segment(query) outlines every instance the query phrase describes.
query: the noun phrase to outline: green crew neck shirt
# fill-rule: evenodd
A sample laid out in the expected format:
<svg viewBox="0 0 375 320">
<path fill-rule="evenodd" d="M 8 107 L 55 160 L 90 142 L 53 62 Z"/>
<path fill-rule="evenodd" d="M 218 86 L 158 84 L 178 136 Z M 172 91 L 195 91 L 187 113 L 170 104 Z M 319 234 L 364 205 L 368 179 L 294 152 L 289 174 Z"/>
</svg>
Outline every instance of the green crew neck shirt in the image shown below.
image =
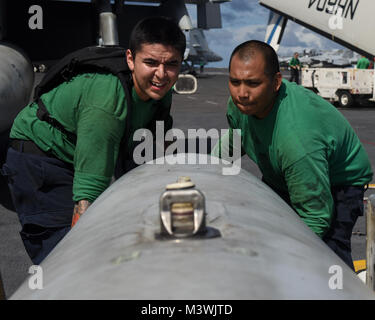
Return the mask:
<svg viewBox="0 0 375 320">
<path fill-rule="evenodd" d="M 300 62 L 298 58 L 293 57 L 290 61 L 289 64 L 291 66 L 298 66 L 296 65 L 300 66 Z"/>
<path fill-rule="evenodd" d="M 367 155 L 356 134 L 342 114 L 332 105 L 314 93 L 302 87 L 283 79 L 277 100 L 271 112 L 263 119 L 258 119 L 241 113 L 229 97 L 227 115 L 230 128 L 229 134 L 233 134 L 233 129 L 241 129 L 242 148 L 246 153 L 259 167 L 263 175 L 264 181 L 273 188 L 289 195 L 292 207 L 312 230 L 322 238 L 330 225 L 333 214 L 333 201 L 331 191 L 331 186 L 361 186 L 370 182 L 372 178 L 371 166 Z M 215 146 L 213 154 L 217 156 L 219 148 Z"/>
<path fill-rule="evenodd" d="M 358 60 L 357 65 L 356 64 L 357 69 L 367 69 L 369 67 L 370 63 L 370 62 L 366 57 L 362 57 L 362 58 Z"/>
</svg>

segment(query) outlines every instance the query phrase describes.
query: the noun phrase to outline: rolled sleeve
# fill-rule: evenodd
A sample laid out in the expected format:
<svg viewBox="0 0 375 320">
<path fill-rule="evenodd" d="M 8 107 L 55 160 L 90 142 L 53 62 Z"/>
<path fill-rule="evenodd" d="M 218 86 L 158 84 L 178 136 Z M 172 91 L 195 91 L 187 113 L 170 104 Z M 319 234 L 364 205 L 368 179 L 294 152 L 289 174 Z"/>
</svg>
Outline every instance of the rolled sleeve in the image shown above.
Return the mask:
<svg viewBox="0 0 375 320">
<path fill-rule="evenodd" d="M 73 186 L 73 200 L 77 202 L 84 199 L 92 203 L 109 185 L 112 177 L 101 176 L 93 174 L 88 174 L 87 172 L 83 172 L 75 171 Z"/>
</svg>

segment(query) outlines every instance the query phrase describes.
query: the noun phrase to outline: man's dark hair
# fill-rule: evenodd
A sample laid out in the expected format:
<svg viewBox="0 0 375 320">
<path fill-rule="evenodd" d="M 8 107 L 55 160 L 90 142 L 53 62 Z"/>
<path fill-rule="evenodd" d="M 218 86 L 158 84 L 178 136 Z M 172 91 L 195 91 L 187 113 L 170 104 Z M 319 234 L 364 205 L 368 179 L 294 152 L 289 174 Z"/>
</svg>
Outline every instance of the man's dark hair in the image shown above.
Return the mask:
<svg viewBox="0 0 375 320">
<path fill-rule="evenodd" d="M 184 34 L 177 24 L 169 18 L 163 17 L 157 16 L 159 17 L 149 17 L 142 20 L 137 23 L 132 32 L 130 38 L 129 44 L 129 48 L 134 58 L 136 54 L 141 48 L 142 44 L 160 44 L 174 47 L 181 55 L 183 59 L 186 46 L 186 38 Z"/>
<path fill-rule="evenodd" d="M 280 72 L 278 57 L 275 51 L 271 46 L 264 42 L 256 40 L 249 40 L 237 46 L 233 51 L 230 58 L 229 65 L 229 72 L 230 70 L 231 62 L 234 55 L 238 54 L 240 59 L 246 61 L 250 59 L 257 53 L 261 53 L 263 56 L 266 63 L 264 72 L 268 76 L 273 77 L 276 73 Z"/>
</svg>

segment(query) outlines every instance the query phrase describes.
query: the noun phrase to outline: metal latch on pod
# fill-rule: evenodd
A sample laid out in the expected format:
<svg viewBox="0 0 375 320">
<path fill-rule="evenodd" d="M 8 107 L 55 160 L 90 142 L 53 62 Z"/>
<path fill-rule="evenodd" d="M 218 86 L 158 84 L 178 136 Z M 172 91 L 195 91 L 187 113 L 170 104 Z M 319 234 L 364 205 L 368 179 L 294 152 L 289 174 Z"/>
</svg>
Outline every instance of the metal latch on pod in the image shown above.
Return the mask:
<svg viewBox="0 0 375 320">
<path fill-rule="evenodd" d="M 206 221 L 205 198 L 203 194 L 200 190 L 196 189 L 194 184 L 189 177 L 179 177 L 176 183 L 168 184 L 165 191 L 162 194 L 160 198 L 160 236 L 164 238 L 185 238 L 189 237 L 200 238 L 211 238 L 220 236 L 220 232 L 216 229 L 206 226 Z"/>
</svg>

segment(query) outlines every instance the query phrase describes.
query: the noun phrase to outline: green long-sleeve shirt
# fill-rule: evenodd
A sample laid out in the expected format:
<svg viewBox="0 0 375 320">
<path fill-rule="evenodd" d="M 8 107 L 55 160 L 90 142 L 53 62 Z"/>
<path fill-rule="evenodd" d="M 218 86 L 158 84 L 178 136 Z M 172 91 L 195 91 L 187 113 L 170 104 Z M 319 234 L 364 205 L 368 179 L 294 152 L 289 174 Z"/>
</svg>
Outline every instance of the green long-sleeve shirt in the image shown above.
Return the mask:
<svg viewBox="0 0 375 320">
<path fill-rule="evenodd" d="M 264 120 L 242 114 L 234 104 L 231 97 L 228 102 L 227 116 L 230 128 L 229 133 L 234 129 L 241 129 L 242 148 L 250 158 L 256 162 L 262 172 L 265 182 L 274 188 L 289 195 L 292 207 L 312 230 L 321 238 L 329 228 L 333 212 L 333 201 L 331 193 L 331 186 L 348 185 L 359 186 L 367 184 L 372 178 L 372 170 L 367 154 L 351 126 L 338 110 L 319 96 L 304 88 L 293 83 L 283 80 L 276 103 L 268 116 Z M 212 154 L 218 156 L 220 141 L 214 148 Z"/>
<path fill-rule="evenodd" d="M 64 128 L 77 136 L 76 144 L 71 142 L 64 133 L 44 121 L 40 121 L 36 115 L 38 108 L 37 104 L 32 103 L 23 109 L 16 118 L 11 130 L 10 137 L 14 138 L 34 141 L 43 151 L 50 152 L 59 159 L 74 165 L 73 200 L 77 201 L 86 199 L 92 202 L 108 187 L 112 178 L 119 151 L 119 145 L 125 131 L 125 121 L 127 114 L 127 106 L 125 94 L 120 82 L 117 77 L 110 74 L 89 73 L 76 76 L 70 82 L 65 82 L 42 96 L 41 98 L 51 116 L 64 126 Z M 153 119 L 157 110 L 155 100 L 150 100 L 145 102 L 140 99 L 133 87 L 132 94 L 133 103 L 132 114 L 132 133 L 138 128 L 146 128 Z M 170 91 L 161 101 L 161 106 L 166 109 L 168 117 L 167 121 L 172 121 L 169 115 L 172 95 Z M 128 145 L 132 142 L 132 134 Z M 171 127 L 171 123 L 165 126 Z"/>
</svg>

